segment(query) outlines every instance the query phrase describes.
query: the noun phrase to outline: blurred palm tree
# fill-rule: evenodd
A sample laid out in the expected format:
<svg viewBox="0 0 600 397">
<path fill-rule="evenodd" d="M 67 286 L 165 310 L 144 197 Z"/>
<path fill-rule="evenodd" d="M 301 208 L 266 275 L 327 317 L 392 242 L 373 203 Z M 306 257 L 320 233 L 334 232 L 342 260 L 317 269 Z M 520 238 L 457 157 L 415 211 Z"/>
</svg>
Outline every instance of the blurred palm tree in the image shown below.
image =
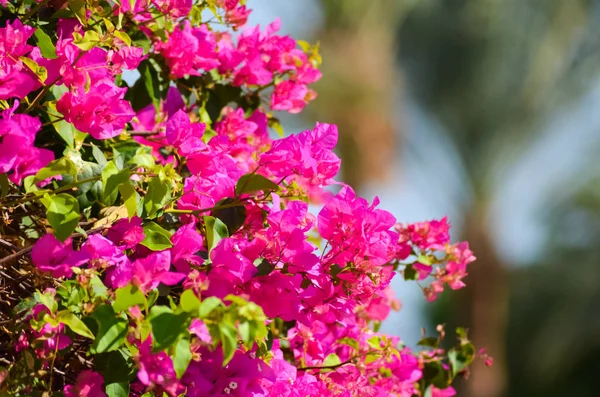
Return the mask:
<svg viewBox="0 0 600 397">
<path fill-rule="evenodd" d="M 407 17 L 399 31 L 400 57 L 412 92 L 420 105 L 440 121 L 451 145 L 447 149 L 457 152 L 464 177 L 462 189 L 469 193 L 462 205 L 464 223 L 463 238 L 469 241 L 478 259 L 471 271 L 466 291 L 460 295 L 462 301 L 456 307 L 470 307 L 459 322 L 469 324 L 472 337 L 477 346 L 486 346 L 497 362 L 490 370 L 474 365 L 473 376 L 468 383 L 468 395 L 475 397 L 499 397 L 508 395 L 506 346 L 509 309 L 509 279 L 506 265 L 498 254 L 491 232 L 493 227 L 490 223 L 491 205 L 510 176 L 505 173 L 511 164 L 528 155 L 533 145 L 542 135 L 541 125 L 549 120 L 558 106 L 579 97 L 600 70 L 600 3 L 590 0 L 552 0 L 488 1 L 454 0 L 450 1 L 422 1 Z"/>
<path fill-rule="evenodd" d="M 315 87 L 320 96 L 313 105 L 308 108 L 315 118 L 337 124 L 341 134 L 338 147 L 343 161 L 342 176 L 345 182 L 358 189 L 371 182 L 384 180 L 394 160 L 397 136 L 395 126 L 399 123 L 394 119 L 398 109 L 397 94 L 400 79 L 395 60 L 395 36 L 399 23 L 413 1 L 363 0 L 321 0 L 324 19 L 322 30 L 315 35 L 319 38 L 324 62 L 321 69 L 325 77 Z"/>
<path fill-rule="evenodd" d="M 492 237 L 490 219 L 492 205 L 509 178 L 509 166 L 530 154 L 532 148 L 544 136 L 542 126 L 549 121 L 560 106 L 581 97 L 600 70 L 600 2 L 595 0 L 451 0 L 390 1 L 386 0 L 321 0 L 324 13 L 323 31 L 318 33 L 324 60 L 322 71 L 326 77 L 317 88 L 321 99 L 308 109 L 320 118 L 338 124 L 340 128 L 340 153 L 343 158 L 343 180 L 359 188 L 385 175 L 393 163 L 396 119 L 400 107 L 396 95 L 401 89 L 410 92 L 420 107 L 442 123 L 447 151 L 455 153 L 460 167 L 462 198 L 463 238 L 469 241 L 478 258 L 469 278 L 469 288 L 460 294 L 454 308 L 463 308 L 457 322 L 470 325 L 472 337 L 478 346 L 486 346 L 496 360 L 492 369 L 475 366 L 466 394 L 475 397 L 498 397 L 518 394 L 512 383 L 509 390 L 508 377 L 523 386 L 523 375 L 515 374 L 515 368 L 524 369 L 514 361 L 523 344 L 514 343 L 515 325 L 509 321 L 524 321 L 517 307 L 509 306 L 509 287 L 514 276 L 531 280 L 541 268 L 535 267 L 511 276 Z M 397 55 L 404 71 L 401 76 L 393 58 Z M 534 316 L 529 320 L 538 325 Z"/>
<path fill-rule="evenodd" d="M 573 396 L 588 397 L 596 396 L 597 375 L 600 371 L 600 363 L 597 358 L 600 353 L 600 318 L 597 303 L 600 298 L 600 244 L 600 177 L 586 183 L 579 189 L 547 207 L 546 216 L 549 220 L 549 234 L 544 251 L 545 255 L 538 263 L 514 271 L 511 275 L 512 281 L 510 311 L 511 320 L 508 332 L 508 357 L 511 381 L 508 395 L 516 397 L 542 396 L 547 397 Z"/>
</svg>

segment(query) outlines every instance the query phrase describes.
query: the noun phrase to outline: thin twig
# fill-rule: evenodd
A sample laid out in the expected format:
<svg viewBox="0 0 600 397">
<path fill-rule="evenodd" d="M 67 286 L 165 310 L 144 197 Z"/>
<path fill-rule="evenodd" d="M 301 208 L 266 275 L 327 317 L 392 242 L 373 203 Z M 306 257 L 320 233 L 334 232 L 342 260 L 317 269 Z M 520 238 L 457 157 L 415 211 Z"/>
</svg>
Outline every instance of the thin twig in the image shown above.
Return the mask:
<svg viewBox="0 0 600 397">
<path fill-rule="evenodd" d="M 13 260 L 19 259 L 21 257 L 27 254 L 32 250 L 33 246 L 31 246 L 17 252 L 0 259 L 0 267 L 1 267 L 5 264 Z"/>
</svg>

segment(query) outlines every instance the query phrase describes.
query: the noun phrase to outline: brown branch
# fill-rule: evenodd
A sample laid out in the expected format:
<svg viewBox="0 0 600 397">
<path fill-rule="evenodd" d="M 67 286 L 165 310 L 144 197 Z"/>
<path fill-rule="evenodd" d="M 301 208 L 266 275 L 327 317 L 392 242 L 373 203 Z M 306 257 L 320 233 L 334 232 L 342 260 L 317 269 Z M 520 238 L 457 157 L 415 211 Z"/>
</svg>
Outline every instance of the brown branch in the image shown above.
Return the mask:
<svg viewBox="0 0 600 397">
<path fill-rule="evenodd" d="M 0 267 L 1 267 L 13 260 L 19 259 L 21 257 L 27 254 L 32 250 L 33 246 L 31 246 L 17 252 L 0 259 Z"/>
</svg>

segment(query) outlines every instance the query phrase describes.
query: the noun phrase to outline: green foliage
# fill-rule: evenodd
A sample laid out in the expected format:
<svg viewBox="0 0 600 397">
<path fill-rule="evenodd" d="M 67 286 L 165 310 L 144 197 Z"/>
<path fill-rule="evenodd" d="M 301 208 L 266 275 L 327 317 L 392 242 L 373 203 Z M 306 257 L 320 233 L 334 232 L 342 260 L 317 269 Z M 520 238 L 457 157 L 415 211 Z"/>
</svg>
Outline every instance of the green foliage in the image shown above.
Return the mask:
<svg viewBox="0 0 600 397">
<path fill-rule="evenodd" d="M 118 349 L 124 344 L 127 333 L 128 323 L 125 318 L 117 316 L 112 306 L 106 304 L 98 306 L 91 316 L 97 323 L 98 327 L 94 343 L 89 350 L 93 354 L 110 352 Z"/>
<path fill-rule="evenodd" d="M 131 307 L 136 305 L 140 306 L 144 306 L 146 303 L 146 298 L 143 292 L 137 287 L 130 284 L 122 288 L 118 288 L 115 292 L 116 297 L 112 305 L 113 310 L 116 312 L 120 312 L 126 310 Z"/>
<path fill-rule="evenodd" d="M 160 226 L 154 222 L 147 222 L 143 228 L 145 237 L 140 244 L 145 246 L 152 250 L 156 251 L 160 251 L 172 247 L 172 244 L 170 240 L 171 233 Z"/>
<path fill-rule="evenodd" d="M 259 174 L 254 173 L 250 173 L 242 176 L 238 181 L 236 185 L 235 190 L 236 195 L 240 195 L 246 193 L 254 193 L 260 191 L 268 192 L 269 191 L 276 191 L 280 188 L 278 185 L 267 178 Z"/>
<path fill-rule="evenodd" d="M 41 200 L 41 201 L 47 210 L 47 217 L 48 221 L 54 230 L 54 234 L 56 238 L 62 241 L 66 240 L 73 232 L 77 226 L 80 218 L 79 202 L 72 196 L 68 194 L 62 193 L 61 194 L 51 195 L 46 194 Z"/>
<path fill-rule="evenodd" d="M 206 233 L 207 247 L 210 252 L 218 243 L 222 239 L 229 236 L 229 231 L 228 233 L 227 226 L 219 219 L 215 218 L 211 216 L 204 216 L 203 218 L 206 229 Z"/>
</svg>

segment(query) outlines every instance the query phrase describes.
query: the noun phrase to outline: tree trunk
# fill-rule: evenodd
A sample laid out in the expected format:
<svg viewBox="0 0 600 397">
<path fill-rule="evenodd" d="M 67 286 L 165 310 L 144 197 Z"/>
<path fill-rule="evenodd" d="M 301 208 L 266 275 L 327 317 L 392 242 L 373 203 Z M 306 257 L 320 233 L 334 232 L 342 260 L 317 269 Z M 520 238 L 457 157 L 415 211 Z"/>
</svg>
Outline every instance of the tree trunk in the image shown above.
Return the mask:
<svg viewBox="0 0 600 397">
<path fill-rule="evenodd" d="M 470 335 L 476 347 L 480 348 L 484 347 L 494 359 L 493 367 L 486 367 L 481 360 L 476 360 L 472 368 L 471 376 L 466 385 L 466 396 L 473 397 L 502 397 L 507 396 L 506 334 L 508 322 L 508 308 L 509 288 L 506 268 L 498 256 L 490 235 L 486 217 L 480 213 L 474 212 L 467 214 L 464 235 L 464 239 L 468 241 L 477 259 L 470 267 L 467 283 L 466 300 L 461 303 L 461 309 L 470 310 L 466 315 L 468 321 L 464 324 L 470 324 Z"/>
</svg>

